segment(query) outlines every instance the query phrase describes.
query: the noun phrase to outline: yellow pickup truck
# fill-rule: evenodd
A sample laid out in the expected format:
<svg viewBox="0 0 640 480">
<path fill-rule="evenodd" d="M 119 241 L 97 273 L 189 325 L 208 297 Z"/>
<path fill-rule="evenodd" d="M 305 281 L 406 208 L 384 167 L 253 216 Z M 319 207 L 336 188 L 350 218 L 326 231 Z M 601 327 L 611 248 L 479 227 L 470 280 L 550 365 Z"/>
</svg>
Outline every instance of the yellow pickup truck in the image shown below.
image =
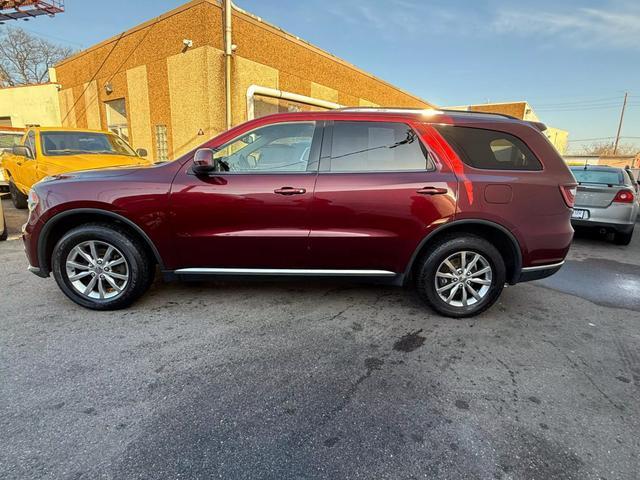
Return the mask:
<svg viewBox="0 0 640 480">
<path fill-rule="evenodd" d="M 9 185 L 9 189 L 13 203 L 16 208 L 26 208 L 28 194 L 32 185 L 45 177 L 75 171 L 124 166 L 149 165 L 152 161 L 146 159 L 147 152 L 143 149 L 134 150 L 118 136 L 110 132 L 82 129 L 50 127 L 32 127 L 27 129 L 19 144 L 2 154 L 0 167 Z"/>
</svg>

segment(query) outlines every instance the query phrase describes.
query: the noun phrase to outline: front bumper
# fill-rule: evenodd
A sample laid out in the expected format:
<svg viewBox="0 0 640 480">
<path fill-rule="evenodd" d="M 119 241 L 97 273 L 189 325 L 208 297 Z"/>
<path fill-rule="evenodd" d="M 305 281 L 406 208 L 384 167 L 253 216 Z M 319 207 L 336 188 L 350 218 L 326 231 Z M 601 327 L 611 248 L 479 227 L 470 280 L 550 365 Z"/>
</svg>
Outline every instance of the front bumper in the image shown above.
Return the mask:
<svg viewBox="0 0 640 480">
<path fill-rule="evenodd" d="M 39 277 L 44 278 L 45 278 L 49 277 L 49 273 L 44 271 L 40 268 L 29 265 L 28 270 L 32 273 Z"/>
</svg>

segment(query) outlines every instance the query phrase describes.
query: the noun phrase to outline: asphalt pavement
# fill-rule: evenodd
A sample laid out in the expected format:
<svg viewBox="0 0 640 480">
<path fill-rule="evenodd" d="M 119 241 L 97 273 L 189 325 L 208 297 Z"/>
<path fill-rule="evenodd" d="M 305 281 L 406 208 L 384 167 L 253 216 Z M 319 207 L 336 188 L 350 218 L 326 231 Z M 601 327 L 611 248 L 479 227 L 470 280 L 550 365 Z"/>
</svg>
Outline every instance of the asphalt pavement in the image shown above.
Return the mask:
<svg viewBox="0 0 640 480">
<path fill-rule="evenodd" d="M 390 287 L 326 281 L 171 283 L 156 282 L 147 296 L 128 310 L 116 312 L 90 312 L 74 305 L 59 292 L 52 279 L 40 279 L 28 273 L 21 243 L 16 240 L 0 244 L 0 479 L 158 479 L 162 478 L 287 479 L 636 479 L 640 470 L 640 303 L 640 234 L 625 248 L 594 238 L 577 238 L 566 267 L 549 280 L 509 287 L 491 311 L 467 321 L 441 318 L 424 307 L 412 292 Z"/>
</svg>

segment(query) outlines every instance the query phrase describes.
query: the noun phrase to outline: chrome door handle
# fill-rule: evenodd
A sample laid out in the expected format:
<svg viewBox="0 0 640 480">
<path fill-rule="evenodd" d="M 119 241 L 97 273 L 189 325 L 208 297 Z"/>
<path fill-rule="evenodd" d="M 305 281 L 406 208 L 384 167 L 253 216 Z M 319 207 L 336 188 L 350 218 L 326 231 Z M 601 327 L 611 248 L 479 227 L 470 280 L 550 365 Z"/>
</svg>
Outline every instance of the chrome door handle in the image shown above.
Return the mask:
<svg viewBox="0 0 640 480">
<path fill-rule="evenodd" d="M 306 193 L 306 189 L 302 188 L 287 187 L 283 187 L 275 190 L 274 189 L 274 193 L 282 195 L 298 195 Z"/>
<path fill-rule="evenodd" d="M 448 189 L 429 186 L 418 189 L 416 192 L 419 194 L 426 195 L 439 195 L 448 193 Z"/>
</svg>

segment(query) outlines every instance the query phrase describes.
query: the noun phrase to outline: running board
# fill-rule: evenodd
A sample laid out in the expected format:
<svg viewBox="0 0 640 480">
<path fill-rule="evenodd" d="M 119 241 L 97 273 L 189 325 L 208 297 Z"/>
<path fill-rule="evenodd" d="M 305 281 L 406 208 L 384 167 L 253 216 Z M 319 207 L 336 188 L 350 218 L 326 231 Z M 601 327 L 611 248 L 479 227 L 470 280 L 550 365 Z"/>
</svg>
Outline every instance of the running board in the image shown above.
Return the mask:
<svg viewBox="0 0 640 480">
<path fill-rule="evenodd" d="M 395 272 L 384 270 L 351 270 L 329 269 L 265 269 L 243 268 L 185 268 L 176 270 L 172 273 L 179 275 L 219 275 L 240 276 L 244 275 L 253 276 L 307 276 L 320 277 L 324 276 L 349 277 L 389 277 L 396 276 Z"/>
</svg>

